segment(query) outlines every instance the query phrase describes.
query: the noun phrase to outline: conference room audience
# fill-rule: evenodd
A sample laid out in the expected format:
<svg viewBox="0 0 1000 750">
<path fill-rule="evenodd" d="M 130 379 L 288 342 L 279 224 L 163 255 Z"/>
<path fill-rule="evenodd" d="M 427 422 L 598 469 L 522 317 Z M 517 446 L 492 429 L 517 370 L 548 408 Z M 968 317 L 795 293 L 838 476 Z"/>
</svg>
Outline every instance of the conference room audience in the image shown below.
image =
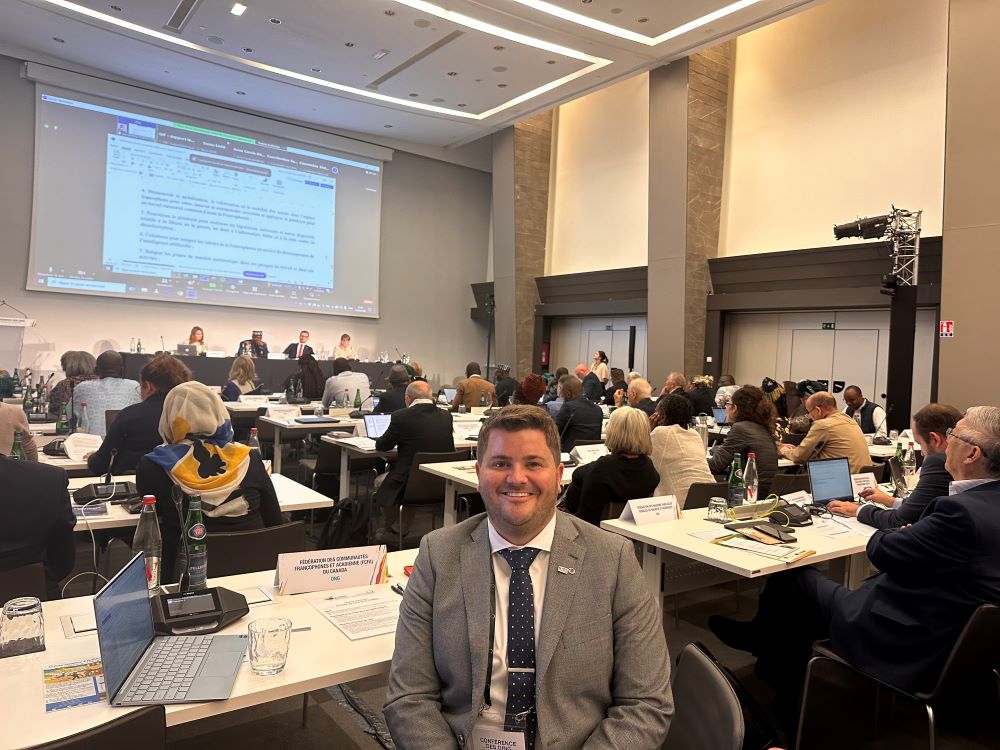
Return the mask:
<svg viewBox="0 0 1000 750">
<path fill-rule="evenodd" d="M 409 364 L 409 369 L 412 370 L 410 377 L 412 381 L 420 380 L 426 382 L 427 378 L 423 366 L 417 360 L 412 360 Z"/>
<path fill-rule="evenodd" d="M 368 376 L 362 372 L 354 372 L 350 361 L 344 358 L 336 358 L 333 364 L 333 376 L 326 380 L 322 396 L 322 403 L 324 407 L 329 407 L 334 404 L 339 407 L 351 407 L 360 398 L 362 408 L 370 405 L 372 394 L 370 382 Z M 395 365 L 390 372 L 390 377 L 395 369 Z"/>
<path fill-rule="evenodd" d="M 38 448 L 31 431 L 27 416 L 21 407 L 0 402 L 0 455 L 8 456 L 11 452 L 16 431 L 20 431 L 22 444 L 27 458 L 31 461 L 38 461 Z"/>
<path fill-rule="evenodd" d="M 603 410 L 586 397 L 580 380 L 575 375 L 565 375 L 560 382 L 561 393 L 564 399 L 564 403 L 554 418 L 560 437 L 563 452 L 570 452 L 579 440 L 600 440 L 603 423 Z"/>
<path fill-rule="evenodd" d="M 60 359 L 60 365 L 66 377 L 60 381 L 50 390 L 48 412 L 57 417 L 64 406 L 71 418 L 72 399 L 76 386 L 85 381 L 97 379 L 96 360 L 89 352 L 72 350 L 63 353 Z"/>
<path fill-rule="evenodd" d="M 130 405 L 140 403 L 141 399 L 138 381 L 124 378 L 124 362 L 122 356 L 117 351 L 108 350 L 100 354 L 96 361 L 96 371 L 99 379 L 85 381 L 78 384 L 74 390 L 72 400 L 72 423 L 79 428 L 82 404 L 86 403 L 88 418 L 87 432 L 104 437 L 107 431 L 106 411 L 119 411 Z"/>
<path fill-rule="evenodd" d="M 222 387 L 221 396 L 222 400 L 231 402 L 238 401 L 241 395 L 259 395 L 263 384 L 261 379 L 257 377 L 255 365 L 252 358 L 247 355 L 237 356 L 231 366 L 227 383 Z"/>
<path fill-rule="evenodd" d="M 860 426 L 864 434 L 871 434 L 877 437 L 887 437 L 887 415 L 884 409 L 879 405 L 866 399 L 858 386 L 850 385 L 844 391 L 844 399 L 847 405 L 843 413 L 853 418 Z"/>
<path fill-rule="evenodd" d="M 188 344 L 194 346 L 198 355 L 204 354 L 209 350 L 204 339 L 204 330 L 199 326 L 194 326 L 191 330 L 189 337 Z"/>
<path fill-rule="evenodd" d="M 555 400 L 559 397 L 557 392 L 558 388 L 558 384 L 561 378 L 570 373 L 566 367 L 560 367 L 555 370 L 554 375 L 548 384 L 545 395 L 543 397 L 543 403 L 547 403 Z"/>
<path fill-rule="evenodd" d="M 243 340 L 239 343 L 237 351 L 235 355 L 237 357 L 245 355 L 255 358 L 267 358 L 269 353 L 268 347 L 267 343 L 263 341 L 263 333 L 259 330 L 253 330 L 250 339 Z"/>
<path fill-rule="evenodd" d="M 313 348 L 307 343 L 310 337 L 310 333 L 306 330 L 302 330 L 299 335 L 299 339 L 297 343 L 290 343 L 283 351 L 284 356 L 289 359 L 300 359 L 307 354 L 311 356 L 314 354 Z"/>
<path fill-rule="evenodd" d="M 775 437 L 776 431 L 777 413 L 771 401 L 766 397 L 761 389 L 751 385 L 745 385 L 731 394 L 730 401 L 726 407 L 727 419 L 731 426 L 722 443 L 715 445 L 708 460 L 709 469 L 713 474 L 726 475 L 734 456 L 741 456 L 741 466 L 746 467 L 749 452 L 754 452 L 758 476 L 758 494 L 760 498 L 766 497 L 778 468 L 778 456 Z"/>
<path fill-rule="evenodd" d="M 376 542 L 383 543 L 399 533 L 399 506 L 405 491 L 414 458 L 417 452 L 445 452 L 454 451 L 453 422 L 451 413 L 435 405 L 430 387 L 426 382 L 419 381 L 408 384 L 405 394 L 406 408 L 393 412 L 388 427 L 375 442 L 377 451 L 388 452 L 395 449 L 397 453 L 386 474 L 376 480 L 378 484 L 374 497 L 374 508 L 381 513 L 382 521 L 375 533 Z M 407 520 L 404 516 L 403 534 L 407 533 Z"/>
<path fill-rule="evenodd" d="M 466 378 L 459 381 L 456 387 L 456 393 L 452 403 L 453 408 L 463 405 L 469 408 L 484 406 L 497 406 L 498 404 L 494 385 L 481 377 L 481 368 L 478 362 L 472 361 L 467 364 L 465 372 Z"/>
<path fill-rule="evenodd" d="M 628 406 L 639 409 L 651 417 L 655 411 L 656 403 L 651 399 L 652 389 L 651 385 L 645 378 L 636 378 L 629 382 L 624 394 L 616 394 L 616 406 L 620 406 L 622 402 L 622 395 Z"/>
<path fill-rule="evenodd" d="M 642 377 L 642 374 L 637 371 L 633 370 L 626 373 L 626 382 L 628 383 L 635 379 Z"/>
<path fill-rule="evenodd" d="M 655 413 L 649 420 L 653 428 L 651 434 L 652 451 L 651 458 L 660 480 L 654 494 L 658 496 L 675 495 L 679 508 L 683 508 L 690 486 L 695 483 L 715 481 L 707 462 L 704 444 L 699 433 L 688 428 L 692 418 L 691 402 L 681 394 L 662 395 L 657 401 Z"/>
<path fill-rule="evenodd" d="M 518 381 L 510 375 L 510 366 L 502 363 L 495 364 L 495 390 L 497 402 L 500 407 L 509 405 L 510 399 L 518 385 Z"/>
<path fill-rule="evenodd" d="M 714 380 L 711 375 L 700 375 L 691 379 L 685 387 L 685 392 L 692 404 L 693 412 L 694 415 L 712 415 L 715 403 L 712 391 Z"/>
<path fill-rule="evenodd" d="M 862 505 L 847 501 L 832 501 L 828 507 L 832 512 L 848 516 L 856 516 L 862 523 L 882 529 L 897 528 L 914 523 L 921 518 L 929 503 L 937 497 L 946 496 L 953 478 L 945 466 L 947 439 L 948 430 L 956 426 L 962 415 L 955 407 L 940 403 L 930 403 L 913 415 L 911 427 L 914 440 L 920 447 L 923 459 L 917 484 L 896 509 L 893 498 L 877 488 L 866 488 L 859 493 L 869 504 Z M 874 503 L 889 507 L 881 508 Z"/>
<path fill-rule="evenodd" d="M 290 387 L 297 392 L 301 386 L 302 396 L 311 400 L 317 400 L 321 398 L 324 392 L 326 379 L 311 351 L 298 358 L 299 372 L 291 375 L 285 379 L 283 386 L 286 391 Z"/>
<path fill-rule="evenodd" d="M 341 358 L 349 360 L 358 359 L 355 351 L 351 345 L 351 336 L 345 332 L 340 338 L 339 344 L 334 347 L 333 354 L 333 358 L 336 359 Z"/>
<path fill-rule="evenodd" d="M 720 408 L 726 407 L 731 399 L 732 395 L 739 387 L 736 383 L 734 376 L 730 374 L 722 374 L 719 380 L 719 387 L 716 392 L 715 397 L 715 405 Z"/>
<path fill-rule="evenodd" d="M 576 376 L 581 382 L 584 395 L 588 401 L 597 402 L 602 400 L 604 389 L 603 385 L 600 381 L 595 373 L 591 371 L 585 364 L 580 363 L 576 366 L 574 371 Z"/>
<path fill-rule="evenodd" d="M 686 388 L 688 381 L 685 375 L 679 372 L 670 372 L 667 377 L 661 391 L 660 396 L 675 394 L 688 398 Z"/>
<path fill-rule="evenodd" d="M 609 361 L 605 352 L 597 349 L 594 353 L 592 363 L 590 368 L 600 382 L 603 388 L 610 382 Z"/>
<path fill-rule="evenodd" d="M 164 583 L 177 581 L 178 543 L 182 527 L 173 498 L 174 487 L 187 496 L 201 494 L 204 523 L 210 539 L 212 533 L 253 530 L 282 524 L 286 520 L 280 509 L 274 487 L 258 453 L 233 440 L 233 431 L 228 413 L 221 399 L 206 386 L 195 380 L 176 385 L 165 397 L 158 429 L 164 443 L 139 460 L 136 475 L 137 490 L 141 495 L 154 494 L 162 538 L 161 579 Z M 181 515 L 186 516 L 188 502 L 184 499 Z"/>
<path fill-rule="evenodd" d="M 479 487 L 487 511 L 456 526 L 433 531 L 425 537 L 401 602 L 384 715 L 397 748 L 658 748 L 664 743 L 673 711 L 661 605 L 644 583 L 630 540 L 602 531 L 555 509 L 561 474 L 558 439 L 552 421 L 535 407 L 515 406 L 502 409 L 482 426 L 477 450 Z M 474 734 L 490 737 L 521 712 L 524 731 L 494 743 L 474 741 Z M 487 640 L 496 642 L 492 666 L 487 665 Z M 511 497 L 510 486 L 525 487 L 527 496 Z M 513 645 L 519 642 L 526 645 L 521 654 Z"/>
<path fill-rule="evenodd" d="M 546 385 L 544 379 L 541 375 L 534 373 L 529 373 L 518 385 L 511 398 L 511 404 L 526 405 L 540 405 L 540 401 L 546 389 Z"/>
<path fill-rule="evenodd" d="M 388 380 L 390 387 L 379 397 L 379 401 L 373 412 L 379 414 L 391 414 L 406 407 L 405 396 L 406 389 L 410 382 L 410 377 L 405 367 L 401 365 L 393 365 L 390 369 Z"/>
<path fill-rule="evenodd" d="M 979 605 L 1000 603 L 1000 565 L 995 544 L 1000 535 L 1000 407 L 978 406 L 969 409 L 947 436 L 945 466 L 954 478 L 949 494 L 932 500 L 919 520 L 904 529 L 877 529 L 868 541 L 866 553 L 878 572 L 852 591 L 834 582 L 813 567 L 803 567 L 770 575 L 760 596 L 757 613 L 749 623 L 715 615 L 707 623 L 718 638 L 731 647 L 757 656 L 755 674 L 776 689 L 776 705 L 796 706 L 814 641 L 828 638 L 832 651 L 861 671 L 891 685 L 909 691 L 930 691 L 964 626 Z"/>
<path fill-rule="evenodd" d="M 871 463 L 870 452 L 860 429 L 853 419 L 839 410 L 835 399 L 829 392 L 819 391 L 808 397 L 805 403 L 808 415 L 814 420 L 810 430 L 797 446 L 784 443 L 779 446 L 779 455 L 798 464 L 803 464 L 811 460 L 841 457 L 848 457 L 851 473 L 859 473 L 861 468 Z"/>
<path fill-rule="evenodd" d="M 606 385 L 603 403 L 609 406 L 616 405 L 615 400 L 615 394 L 626 390 L 627 386 L 624 373 L 620 368 L 610 368 L 610 382 Z"/>
<path fill-rule="evenodd" d="M 115 474 L 135 470 L 141 457 L 161 444 L 159 425 L 165 397 L 174 387 L 191 379 L 191 370 L 178 359 L 170 355 L 162 354 L 155 357 L 141 369 L 139 384 L 142 401 L 124 408 L 109 427 L 106 436 L 98 450 L 87 456 L 87 468 L 94 475 L 102 474 L 111 469 Z"/>
<path fill-rule="evenodd" d="M 0 483 L 3 487 L 3 500 L 0 504 L 0 572 L 5 572 L 27 565 L 40 562 L 44 567 L 49 600 L 59 598 L 58 583 L 72 571 L 75 561 L 74 527 L 76 522 L 70 503 L 67 474 L 63 469 L 33 462 L 12 459 L 0 454 Z"/>
<path fill-rule="evenodd" d="M 552 418 L 556 417 L 562 409 L 565 401 L 561 384 L 562 378 L 569 377 L 575 378 L 575 376 L 569 376 L 568 373 L 562 376 L 556 384 L 556 397 L 542 404 L 549 413 Z"/>
<path fill-rule="evenodd" d="M 659 483 L 659 476 L 650 458 L 652 449 L 648 416 L 642 411 L 626 406 L 615 410 L 611 415 L 606 430 L 605 445 L 609 453 L 574 470 L 572 481 L 563 499 L 566 510 L 585 521 L 598 526 L 604 518 L 609 505 L 652 496 Z"/>
</svg>

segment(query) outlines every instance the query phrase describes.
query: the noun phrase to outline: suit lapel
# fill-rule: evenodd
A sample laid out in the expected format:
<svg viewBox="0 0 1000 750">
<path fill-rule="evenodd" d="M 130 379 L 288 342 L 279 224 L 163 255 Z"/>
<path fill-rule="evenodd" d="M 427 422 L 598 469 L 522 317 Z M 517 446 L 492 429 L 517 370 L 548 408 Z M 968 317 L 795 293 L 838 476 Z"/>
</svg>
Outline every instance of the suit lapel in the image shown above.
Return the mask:
<svg viewBox="0 0 1000 750">
<path fill-rule="evenodd" d="M 484 692 L 489 638 L 490 612 L 491 551 L 485 516 L 482 521 L 470 534 L 470 538 L 461 548 L 459 574 L 462 582 L 469 638 L 470 658 L 472 673 L 471 685 L 472 689 L 471 703 L 474 712 L 478 712 Z"/>
<path fill-rule="evenodd" d="M 539 642 L 536 646 L 536 684 L 540 684 L 557 647 L 571 609 L 576 592 L 583 574 L 582 565 L 587 549 L 576 541 L 578 534 L 572 522 L 557 511 L 557 522 L 549 562 Z M 573 574 L 557 572 L 560 567 L 575 570 Z"/>
</svg>

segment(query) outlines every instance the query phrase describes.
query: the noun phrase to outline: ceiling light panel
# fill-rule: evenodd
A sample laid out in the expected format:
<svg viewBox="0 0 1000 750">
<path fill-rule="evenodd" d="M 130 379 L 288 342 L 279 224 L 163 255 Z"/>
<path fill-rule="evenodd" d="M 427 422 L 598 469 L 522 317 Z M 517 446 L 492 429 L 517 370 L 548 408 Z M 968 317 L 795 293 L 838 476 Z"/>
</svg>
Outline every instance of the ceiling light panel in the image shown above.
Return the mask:
<svg viewBox="0 0 1000 750">
<path fill-rule="evenodd" d="M 185 53 L 206 57 L 226 66 L 245 66 L 255 72 L 389 105 L 472 120 L 483 120 L 611 64 L 609 60 L 472 18 L 421 0 L 307 0 L 292 4 L 263 0 L 253 3 L 253 13 L 240 18 L 230 15 L 231 2 L 200 2 L 181 35 L 162 31 L 165 8 L 159 0 L 131 0 L 126 18 L 106 13 L 106 3 L 99 0 L 32 0 L 37 4 L 83 16 L 81 20 L 144 37 L 159 46 L 174 45 Z M 506 61 L 493 48 L 503 46 L 510 60 L 519 60 L 501 75 L 491 69 Z M 426 53 L 440 40 L 457 31 L 457 39 Z M 283 21 L 279 27 L 266 22 L 267 17 L 277 14 Z M 206 41 L 209 35 L 226 39 L 224 46 Z M 379 61 L 372 57 L 381 48 L 392 52 Z M 402 62 L 416 58 L 416 63 L 395 73 Z M 440 88 L 428 87 L 427 80 L 441 80 Z M 245 46 L 254 49 L 252 57 L 241 52 Z M 458 77 L 447 77 L 448 71 L 459 71 Z M 369 84 L 382 79 L 376 90 Z M 390 16 L 385 13 L 387 6 L 395 12 Z"/>
<path fill-rule="evenodd" d="M 672 3 L 661 0 L 596 0 L 586 4 L 578 0 L 509 0 L 528 8 L 613 36 L 651 46 L 656 46 L 688 32 L 708 26 L 714 22 L 757 4 L 760 0 L 676 0 Z"/>
</svg>

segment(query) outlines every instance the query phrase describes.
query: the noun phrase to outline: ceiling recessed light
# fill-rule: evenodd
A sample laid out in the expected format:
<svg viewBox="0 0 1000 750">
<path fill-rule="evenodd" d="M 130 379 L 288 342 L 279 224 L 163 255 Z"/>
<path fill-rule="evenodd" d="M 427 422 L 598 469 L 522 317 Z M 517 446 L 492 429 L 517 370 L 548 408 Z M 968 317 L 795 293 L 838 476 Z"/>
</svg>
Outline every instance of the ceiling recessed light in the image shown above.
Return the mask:
<svg viewBox="0 0 1000 750">
<path fill-rule="evenodd" d="M 589 4 L 593 1 L 591 0 L 582 0 L 580 1 L 584 4 Z"/>
<path fill-rule="evenodd" d="M 449 75 L 447 76 L 454 77 L 458 75 L 458 72 L 454 71 L 450 71 L 446 74 Z"/>
<path fill-rule="evenodd" d="M 445 102 L 445 98 L 443 98 L 438 97 L 431 100 L 435 103 L 441 103 Z"/>
<path fill-rule="evenodd" d="M 420 95 L 417 93 L 412 92 L 408 94 L 411 97 L 417 97 Z"/>
<path fill-rule="evenodd" d="M 396 14 L 394 10 L 387 9 L 384 12 L 385 15 L 391 17 L 395 15 Z"/>
<path fill-rule="evenodd" d="M 376 60 L 380 60 L 390 54 L 390 50 L 385 49 L 381 49 L 377 51 L 371 56 Z"/>
<path fill-rule="evenodd" d="M 253 49 L 249 47 L 245 47 L 241 50 L 245 53 L 249 54 L 253 52 Z"/>
<path fill-rule="evenodd" d="M 246 95 L 246 92 L 241 90 L 237 90 L 234 92 L 238 95 L 242 96 Z"/>
<path fill-rule="evenodd" d="M 315 73 L 319 73 L 322 72 L 322 69 L 318 67 L 315 67 L 311 68 L 311 71 Z"/>
<path fill-rule="evenodd" d="M 109 4 L 108 6 L 111 10 L 119 13 L 123 10 L 121 6 L 114 4 Z"/>
<path fill-rule="evenodd" d="M 622 13 L 622 8 L 618 7 L 610 9 L 609 13 L 611 14 L 615 14 L 616 15 Z"/>
<path fill-rule="evenodd" d="M 556 63 L 556 60 L 547 60 L 545 64 L 552 65 Z"/>
<path fill-rule="evenodd" d="M 505 66 L 496 66 L 492 68 L 493 72 L 502 73 L 507 71 L 509 69 Z"/>
<path fill-rule="evenodd" d="M 350 41 L 346 42 L 345 42 L 344 46 L 349 48 L 353 48 L 355 45 L 355 43 Z"/>
<path fill-rule="evenodd" d="M 420 28 L 426 28 L 430 26 L 430 20 L 419 18 L 414 21 L 414 26 Z"/>
<path fill-rule="evenodd" d="M 461 103 L 457 104 L 458 107 L 463 108 L 467 106 L 465 103 Z"/>
<path fill-rule="evenodd" d="M 509 85 L 505 83 L 500 83 L 496 85 L 499 88 L 505 88 Z"/>
<path fill-rule="evenodd" d="M 242 16 L 247 9 L 246 5 L 240 2 L 234 2 L 230 10 L 230 13 L 235 16 Z"/>
<path fill-rule="evenodd" d="M 494 51 L 502 51 L 506 48 L 502 45 L 496 45 L 492 47 Z"/>
<path fill-rule="evenodd" d="M 280 18 L 275 17 L 272 17 L 268 19 L 270 24 L 279 25 L 283 22 Z"/>
<path fill-rule="evenodd" d="M 55 37 L 52 37 L 52 40 L 60 44 L 65 43 L 65 39 L 58 37 L 53 36 Z"/>
<path fill-rule="evenodd" d="M 393 125 L 389 124 L 385 124 L 383 127 L 387 129 L 389 129 L 393 127 Z"/>
<path fill-rule="evenodd" d="M 208 42 L 216 45 L 220 45 L 224 44 L 224 38 L 217 36 L 210 36 L 206 38 Z"/>
<path fill-rule="evenodd" d="M 648 22 L 648 18 L 644 17 L 639 17 L 641 18 L 636 19 L 636 22 L 641 24 L 646 23 Z"/>
</svg>

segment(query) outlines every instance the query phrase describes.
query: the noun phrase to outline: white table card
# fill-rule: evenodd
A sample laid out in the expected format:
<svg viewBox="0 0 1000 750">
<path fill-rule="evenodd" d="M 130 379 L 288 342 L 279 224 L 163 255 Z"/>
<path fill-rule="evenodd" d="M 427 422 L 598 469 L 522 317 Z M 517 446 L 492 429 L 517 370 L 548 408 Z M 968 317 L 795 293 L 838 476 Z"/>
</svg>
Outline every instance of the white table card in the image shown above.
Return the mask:
<svg viewBox="0 0 1000 750">
<path fill-rule="evenodd" d="M 387 578 L 386 558 L 388 550 L 384 544 L 360 547 L 282 554 L 278 555 L 274 584 L 278 589 L 279 595 L 286 595 L 371 585 L 385 582 Z"/>
<path fill-rule="evenodd" d="M 269 399 L 267 395 L 258 395 L 244 394 L 239 396 L 238 400 L 240 403 L 255 404 L 266 405 L 269 403 Z"/>
<path fill-rule="evenodd" d="M 267 416 L 272 419 L 289 421 L 293 420 L 301 415 L 301 410 L 299 406 L 293 405 L 272 405 L 268 407 Z"/>
<path fill-rule="evenodd" d="M 869 472 L 869 473 L 851 475 L 852 488 L 855 495 L 858 495 L 865 488 L 877 489 L 877 483 L 874 474 Z"/>
<path fill-rule="evenodd" d="M 680 516 L 680 509 L 674 495 L 629 500 L 621 514 L 620 520 L 633 521 L 638 525 L 677 520 Z"/>
<path fill-rule="evenodd" d="M 580 445 L 575 447 L 569 454 L 581 464 L 589 463 L 609 453 L 607 447 L 603 444 L 592 444 L 588 445 Z"/>
<path fill-rule="evenodd" d="M 812 504 L 812 497 L 810 493 L 804 490 L 800 490 L 795 492 L 785 494 L 780 497 L 790 503 L 800 505 L 808 505 Z"/>
</svg>

